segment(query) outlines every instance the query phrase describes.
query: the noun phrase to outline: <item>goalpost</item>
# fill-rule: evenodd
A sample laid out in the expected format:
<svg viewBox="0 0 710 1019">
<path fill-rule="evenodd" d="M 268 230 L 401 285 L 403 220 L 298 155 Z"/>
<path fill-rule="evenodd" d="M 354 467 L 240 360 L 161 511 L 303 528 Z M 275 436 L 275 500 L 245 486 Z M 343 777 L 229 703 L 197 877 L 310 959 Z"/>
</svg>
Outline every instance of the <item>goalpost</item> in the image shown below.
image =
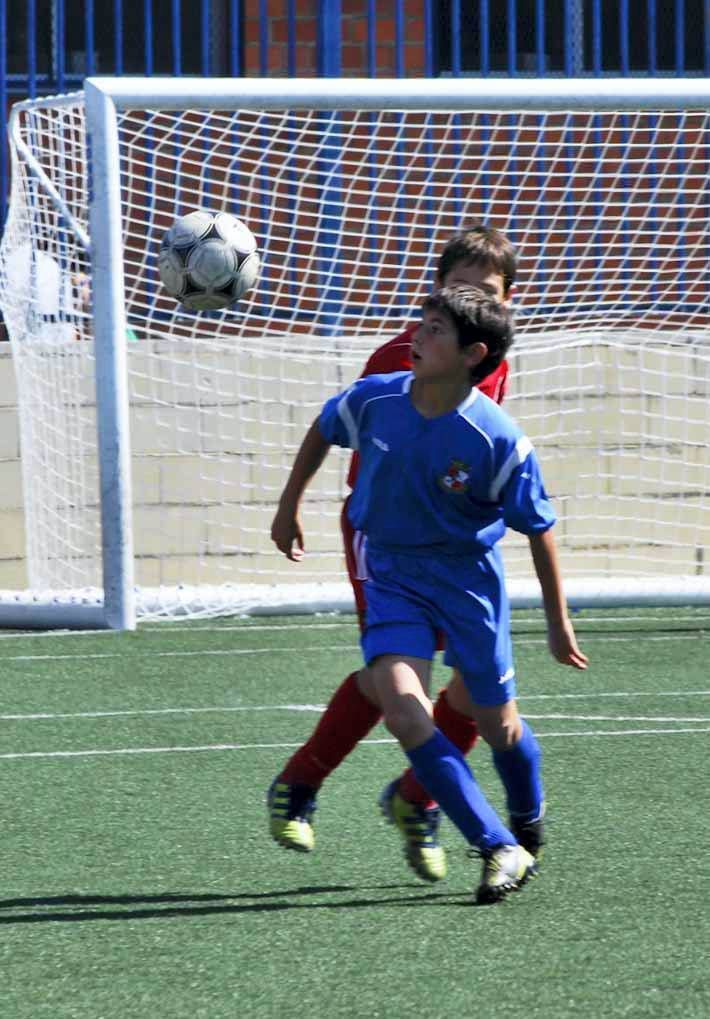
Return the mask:
<svg viewBox="0 0 710 1019">
<path fill-rule="evenodd" d="M 432 285 L 436 256 L 450 235 L 476 219 L 505 230 L 520 256 L 509 408 L 535 444 L 559 518 L 557 533 L 568 598 L 573 605 L 710 603 L 710 356 L 708 178 L 710 83 L 701 79 L 458 80 L 89 78 L 82 93 L 16 104 L 11 115 L 12 194 L 0 255 L 0 304 L 10 337 L 18 390 L 26 535 L 27 589 L 0 592 L 0 626 L 133 628 L 137 619 L 348 607 L 338 525 L 348 454 L 332 452 L 304 500 L 307 559 L 296 567 L 276 552 L 269 539 L 270 520 L 299 441 L 325 399 L 355 379 L 372 350 L 411 321 Z M 161 292 L 156 269 L 160 238 L 175 216 L 199 207 L 228 210 L 246 222 L 258 239 L 264 270 L 255 291 L 226 313 L 187 313 Z M 525 540 L 509 532 L 503 544 L 511 596 L 518 606 L 540 602 Z"/>
</svg>

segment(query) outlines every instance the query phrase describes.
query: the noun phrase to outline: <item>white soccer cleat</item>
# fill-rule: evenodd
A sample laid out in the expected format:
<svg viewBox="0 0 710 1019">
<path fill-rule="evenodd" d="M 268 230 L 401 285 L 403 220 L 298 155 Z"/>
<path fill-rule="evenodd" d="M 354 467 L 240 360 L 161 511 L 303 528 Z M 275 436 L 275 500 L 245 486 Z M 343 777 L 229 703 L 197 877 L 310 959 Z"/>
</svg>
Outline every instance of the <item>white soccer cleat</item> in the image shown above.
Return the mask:
<svg viewBox="0 0 710 1019">
<path fill-rule="evenodd" d="M 493 903 L 501 899 L 510 892 L 518 890 L 532 877 L 536 876 L 538 868 L 535 858 L 519 844 L 514 845 L 501 845 L 484 855 L 484 863 L 482 879 L 477 890 L 476 899 L 477 904 Z"/>
</svg>

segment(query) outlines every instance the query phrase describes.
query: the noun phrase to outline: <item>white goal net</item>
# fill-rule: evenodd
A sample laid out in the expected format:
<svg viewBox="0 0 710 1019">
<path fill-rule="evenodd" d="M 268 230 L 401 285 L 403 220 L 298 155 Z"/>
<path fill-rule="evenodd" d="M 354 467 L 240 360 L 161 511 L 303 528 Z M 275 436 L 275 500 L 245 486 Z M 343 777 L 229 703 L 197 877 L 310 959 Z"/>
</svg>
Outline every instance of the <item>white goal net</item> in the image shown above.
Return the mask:
<svg viewBox="0 0 710 1019">
<path fill-rule="evenodd" d="M 557 534 L 568 591 L 597 591 L 601 600 L 710 598 L 710 356 L 707 103 L 648 98 L 618 105 L 572 102 L 550 96 L 524 110 L 504 96 L 477 104 L 475 93 L 448 108 L 408 108 L 405 81 L 399 99 L 354 109 L 304 108 L 284 80 L 281 105 L 233 100 L 188 103 L 151 94 L 117 103 L 123 291 L 128 394 L 131 506 L 127 508 L 139 617 L 240 612 L 259 605 L 348 604 L 338 518 L 345 490 L 348 456 L 334 450 L 306 495 L 303 518 L 308 555 L 300 566 L 288 563 L 269 542 L 270 520 L 300 440 L 325 399 L 357 377 L 371 351 L 410 323 L 433 285 L 436 257 L 450 235 L 476 220 L 504 230 L 520 254 L 515 299 L 517 328 L 507 406 L 536 444 L 559 519 Z M 11 121 L 12 196 L 0 257 L 0 304 L 10 337 L 19 393 L 28 592 L 35 601 L 101 602 L 103 592 L 101 505 L 92 298 L 98 253 L 89 222 L 91 162 L 84 95 L 18 104 Z M 226 313 L 189 313 L 161 293 L 156 267 L 160 238 L 175 217 L 196 208 L 224 209 L 244 220 L 257 238 L 264 269 L 255 291 Z M 511 590 L 526 598 L 534 588 L 526 541 L 510 533 L 503 542 Z"/>
</svg>

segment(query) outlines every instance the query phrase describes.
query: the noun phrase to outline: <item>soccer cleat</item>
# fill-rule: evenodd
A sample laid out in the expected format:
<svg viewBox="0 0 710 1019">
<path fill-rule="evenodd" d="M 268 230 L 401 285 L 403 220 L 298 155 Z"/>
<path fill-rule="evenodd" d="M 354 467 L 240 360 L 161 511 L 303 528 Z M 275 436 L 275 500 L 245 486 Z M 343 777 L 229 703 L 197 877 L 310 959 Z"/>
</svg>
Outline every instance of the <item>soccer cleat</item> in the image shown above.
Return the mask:
<svg viewBox="0 0 710 1019">
<path fill-rule="evenodd" d="M 481 882 L 477 890 L 476 904 L 496 903 L 510 892 L 518 890 L 532 877 L 537 874 L 537 864 L 534 857 L 520 845 L 500 845 L 484 855 L 484 864 Z"/>
<path fill-rule="evenodd" d="M 301 852 L 309 852 L 313 850 L 315 843 L 314 831 L 310 822 L 316 807 L 315 791 L 311 786 L 300 784 L 291 785 L 282 781 L 277 777 L 269 789 L 267 797 L 270 833 L 273 839 L 283 847 Z"/>
<path fill-rule="evenodd" d="M 432 883 L 445 878 L 447 870 L 445 852 L 438 840 L 438 830 L 442 811 L 438 807 L 426 809 L 417 804 L 406 801 L 398 792 L 399 779 L 387 786 L 380 796 L 379 805 L 386 820 L 397 827 L 404 839 L 404 855 L 409 865 L 421 879 Z"/>
<path fill-rule="evenodd" d="M 510 822 L 510 829 L 518 842 L 522 846 L 539 862 L 542 858 L 545 841 L 544 834 L 545 803 L 543 801 L 538 818 L 532 821 L 522 822 L 511 815 Z"/>
</svg>

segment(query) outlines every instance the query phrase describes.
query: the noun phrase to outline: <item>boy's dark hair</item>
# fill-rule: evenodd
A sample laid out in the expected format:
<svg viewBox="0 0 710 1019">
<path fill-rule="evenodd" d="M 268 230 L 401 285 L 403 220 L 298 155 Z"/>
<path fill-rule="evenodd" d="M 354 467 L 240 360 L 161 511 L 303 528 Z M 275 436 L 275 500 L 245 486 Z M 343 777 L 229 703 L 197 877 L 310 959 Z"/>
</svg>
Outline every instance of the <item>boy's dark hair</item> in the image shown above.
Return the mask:
<svg viewBox="0 0 710 1019">
<path fill-rule="evenodd" d="M 447 313 L 453 321 L 457 331 L 459 346 L 463 349 L 478 341 L 485 344 L 488 352 L 481 362 L 471 370 L 471 383 L 477 383 L 493 372 L 503 361 L 514 340 L 513 315 L 507 306 L 477 287 L 473 286 L 458 285 L 440 289 L 426 298 L 423 304 L 423 310 L 434 310 Z"/>
<path fill-rule="evenodd" d="M 437 264 L 437 276 L 440 283 L 457 262 L 485 265 L 502 276 L 504 294 L 508 293 L 515 280 L 517 271 L 517 257 L 513 245 L 501 231 L 484 223 L 473 223 L 450 239 L 443 249 Z"/>
</svg>

